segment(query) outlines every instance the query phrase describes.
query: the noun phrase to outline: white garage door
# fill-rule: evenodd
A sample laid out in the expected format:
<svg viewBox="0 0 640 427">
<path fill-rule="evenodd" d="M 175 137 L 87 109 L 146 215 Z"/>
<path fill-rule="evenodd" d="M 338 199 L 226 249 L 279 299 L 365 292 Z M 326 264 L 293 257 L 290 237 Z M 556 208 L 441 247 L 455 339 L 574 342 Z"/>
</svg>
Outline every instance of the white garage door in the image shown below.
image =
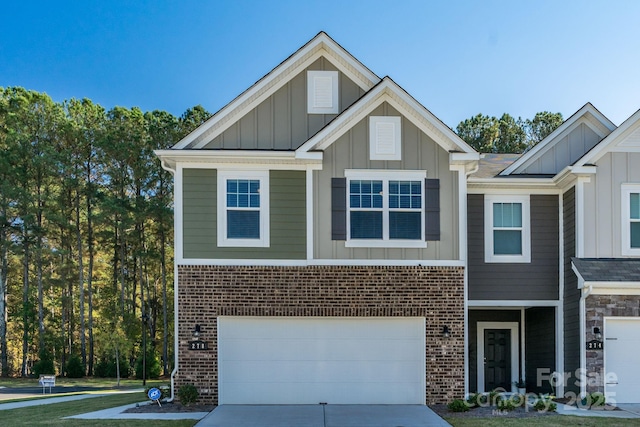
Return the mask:
<svg viewBox="0 0 640 427">
<path fill-rule="evenodd" d="M 605 358 L 605 371 L 607 375 L 605 379 L 606 391 L 618 403 L 637 403 L 640 398 L 640 366 L 638 362 L 638 354 L 640 354 L 640 319 L 619 319 L 605 318 L 605 340 L 604 344 Z M 615 378 L 610 378 L 610 374 L 615 374 Z"/>
<path fill-rule="evenodd" d="M 323 402 L 334 404 L 425 404 L 425 318 L 344 318 L 284 317 L 219 317 L 218 322 L 219 376 L 219 400 L 221 404 L 316 404 Z"/>
</svg>

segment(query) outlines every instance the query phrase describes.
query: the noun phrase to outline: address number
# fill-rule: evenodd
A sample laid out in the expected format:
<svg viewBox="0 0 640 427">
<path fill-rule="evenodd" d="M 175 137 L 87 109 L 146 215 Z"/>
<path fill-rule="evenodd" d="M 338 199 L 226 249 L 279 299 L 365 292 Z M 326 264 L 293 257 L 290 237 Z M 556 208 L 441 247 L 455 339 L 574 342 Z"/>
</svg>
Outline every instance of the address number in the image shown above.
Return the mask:
<svg viewBox="0 0 640 427">
<path fill-rule="evenodd" d="M 204 341 L 190 341 L 189 344 L 189 349 L 192 350 L 208 350 L 208 343 Z"/>
<path fill-rule="evenodd" d="M 603 350 L 603 342 L 601 341 L 594 340 L 587 342 L 587 350 Z"/>
</svg>

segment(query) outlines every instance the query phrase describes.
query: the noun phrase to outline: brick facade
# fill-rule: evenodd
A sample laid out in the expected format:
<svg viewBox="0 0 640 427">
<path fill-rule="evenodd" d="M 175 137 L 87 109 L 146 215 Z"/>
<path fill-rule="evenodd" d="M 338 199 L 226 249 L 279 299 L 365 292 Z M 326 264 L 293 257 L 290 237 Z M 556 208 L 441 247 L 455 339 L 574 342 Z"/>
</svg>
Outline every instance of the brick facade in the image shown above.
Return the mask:
<svg viewBox="0 0 640 427">
<path fill-rule="evenodd" d="M 593 327 L 598 327 L 603 331 L 604 317 L 640 317 L 640 296 L 636 295 L 591 295 L 586 300 L 586 342 L 595 339 L 593 332 Z M 604 372 L 604 353 L 601 349 L 592 351 L 586 351 L 586 369 L 588 373 L 597 373 L 599 374 Z M 604 377 L 601 375 L 596 375 L 596 381 L 587 381 L 587 392 L 604 392 Z"/>
<path fill-rule="evenodd" d="M 231 266 L 180 266 L 178 268 L 178 329 L 179 353 L 176 386 L 191 382 L 197 387 L 203 402 L 218 403 L 217 316 L 301 316 L 340 317 L 401 316 L 426 318 L 426 403 L 445 403 L 464 394 L 464 267 L 393 267 L 359 266 L 257 267 Z M 202 326 L 201 338 L 209 343 L 209 350 L 189 351 L 188 346 L 195 323 Z M 449 326 L 450 338 L 442 338 L 443 325 Z"/>
</svg>

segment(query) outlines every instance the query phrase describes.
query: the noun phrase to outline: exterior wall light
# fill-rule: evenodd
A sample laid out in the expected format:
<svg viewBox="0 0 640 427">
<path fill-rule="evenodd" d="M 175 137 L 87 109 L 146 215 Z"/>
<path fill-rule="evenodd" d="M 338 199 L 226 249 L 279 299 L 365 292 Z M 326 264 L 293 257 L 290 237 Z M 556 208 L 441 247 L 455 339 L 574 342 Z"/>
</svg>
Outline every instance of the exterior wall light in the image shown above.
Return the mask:
<svg viewBox="0 0 640 427">
<path fill-rule="evenodd" d="M 450 336 L 450 331 L 448 326 L 446 325 L 444 325 L 442 331 L 442 337 L 445 338 L 449 338 Z"/>
<path fill-rule="evenodd" d="M 602 335 L 601 331 L 599 327 L 594 327 L 593 329 L 593 333 L 595 337 L 596 340 L 600 340 L 602 339 Z"/>
<path fill-rule="evenodd" d="M 196 324 L 193 331 L 192 332 L 193 337 L 197 338 L 199 337 L 201 332 L 201 328 L 199 324 Z"/>
</svg>

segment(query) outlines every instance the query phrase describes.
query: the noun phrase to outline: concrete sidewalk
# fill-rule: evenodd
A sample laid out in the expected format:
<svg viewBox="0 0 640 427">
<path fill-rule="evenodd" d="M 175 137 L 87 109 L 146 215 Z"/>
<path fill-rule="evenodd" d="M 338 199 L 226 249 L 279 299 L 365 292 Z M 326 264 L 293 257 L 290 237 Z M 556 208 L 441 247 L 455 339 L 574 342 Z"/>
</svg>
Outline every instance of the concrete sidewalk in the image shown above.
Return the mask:
<svg viewBox="0 0 640 427">
<path fill-rule="evenodd" d="M 640 419 L 640 404 L 618 404 L 618 410 L 592 410 L 580 408 L 574 406 L 562 404 L 558 404 L 557 409 L 557 414 L 565 415 L 587 417 L 598 417 L 621 418 L 633 419 L 635 418 Z"/>
<path fill-rule="evenodd" d="M 20 401 L 16 402 L 4 403 L 0 404 L 0 410 L 7 410 L 21 408 L 66 402 L 105 396 L 107 394 L 83 394 L 81 395 L 64 396 L 56 397 L 49 397 L 31 400 Z"/>
</svg>

